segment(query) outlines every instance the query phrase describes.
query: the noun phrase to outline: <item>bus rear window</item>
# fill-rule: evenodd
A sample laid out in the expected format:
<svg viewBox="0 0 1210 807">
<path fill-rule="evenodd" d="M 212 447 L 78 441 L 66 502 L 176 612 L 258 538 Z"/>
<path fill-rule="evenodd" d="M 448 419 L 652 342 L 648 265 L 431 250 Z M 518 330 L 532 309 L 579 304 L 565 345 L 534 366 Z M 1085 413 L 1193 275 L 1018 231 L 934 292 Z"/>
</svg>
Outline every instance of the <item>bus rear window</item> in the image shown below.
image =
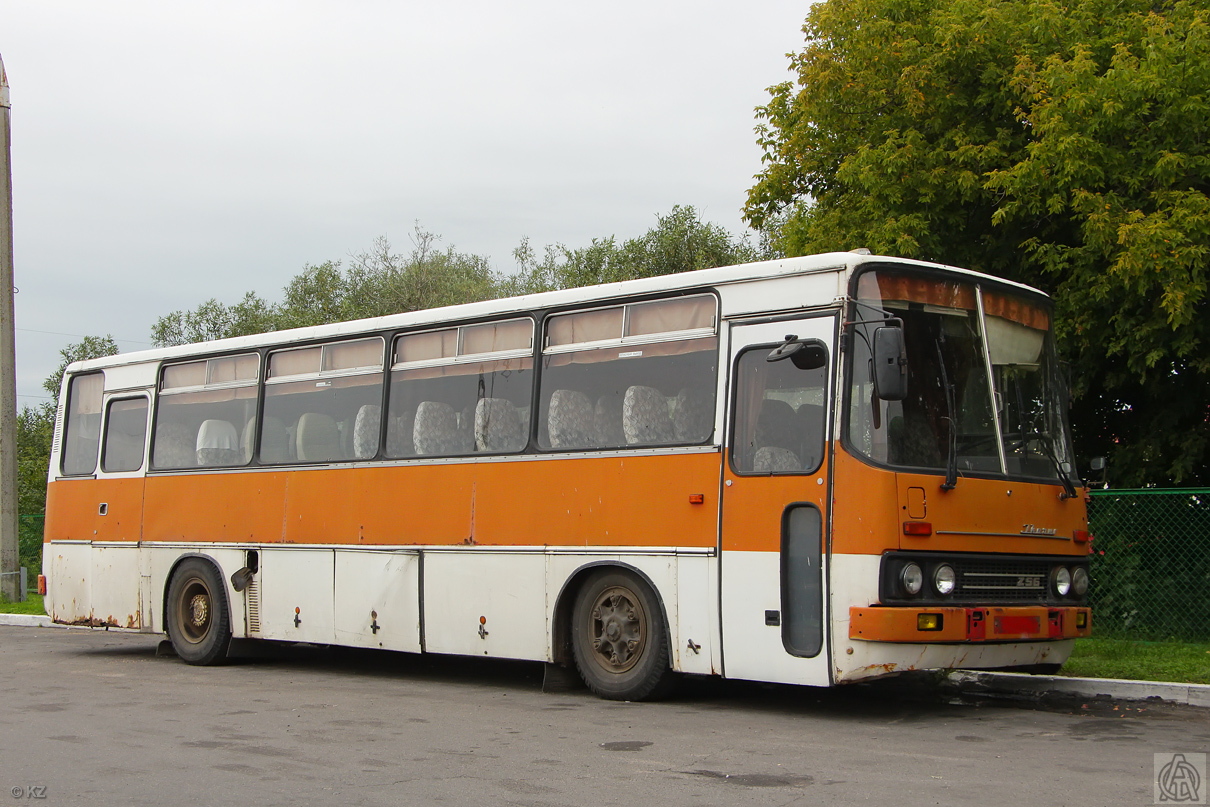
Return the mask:
<svg viewBox="0 0 1210 807">
<path fill-rule="evenodd" d="M 65 475 L 87 475 L 95 472 L 100 441 L 101 407 L 104 378 L 100 372 L 73 377 L 69 386 L 65 426 L 62 470 Z"/>
</svg>

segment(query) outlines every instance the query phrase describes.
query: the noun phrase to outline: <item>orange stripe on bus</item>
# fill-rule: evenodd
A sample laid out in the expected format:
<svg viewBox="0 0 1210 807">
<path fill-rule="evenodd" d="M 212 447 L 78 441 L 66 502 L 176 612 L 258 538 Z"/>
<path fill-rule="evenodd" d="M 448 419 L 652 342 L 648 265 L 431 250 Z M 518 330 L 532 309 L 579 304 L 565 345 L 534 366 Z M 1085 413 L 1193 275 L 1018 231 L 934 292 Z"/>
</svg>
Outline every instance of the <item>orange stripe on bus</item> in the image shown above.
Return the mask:
<svg viewBox="0 0 1210 807">
<path fill-rule="evenodd" d="M 458 545 L 653 546 L 714 547 L 717 539 L 717 495 L 721 454 L 715 452 L 673 455 L 584 457 L 535 461 L 494 462 L 150 476 L 146 478 L 142 540 L 367 545 Z M 138 503 L 144 484 L 143 478 L 116 480 L 62 480 L 50 484 L 46 539 L 102 539 L 97 525 L 118 512 L 132 530 L 108 530 L 105 540 L 138 540 Z M 690 495 L 707 491 L 705 506 L 690 504 Z M 97 517 L 98 503 L 111 499 L 109 516 Z"/>
</svg>

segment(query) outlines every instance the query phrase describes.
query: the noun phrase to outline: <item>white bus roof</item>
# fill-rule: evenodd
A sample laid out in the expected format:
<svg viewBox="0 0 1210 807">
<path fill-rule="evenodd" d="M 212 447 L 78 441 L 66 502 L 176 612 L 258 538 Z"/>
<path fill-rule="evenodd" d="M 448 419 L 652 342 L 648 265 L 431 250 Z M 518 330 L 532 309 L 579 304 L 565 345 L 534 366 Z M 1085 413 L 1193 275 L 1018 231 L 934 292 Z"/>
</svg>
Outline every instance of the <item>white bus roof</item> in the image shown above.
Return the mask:
<svg viewBox="0 0 1210 807">
<path fill-rule="evenodd" d="M 851 271 L 863 264 L 892 262 L 903 265 L 945 270 L 978 279 L 986 279 L 1036 294 L 1044 294 L 1032 287 L 965 269 L 923 261 L 850 252 L 833 252 L 808 256 L 757 262 L 497 299 L 347 321 L 120 354 L 71 364 L 65 370 L 71 373 L 124 365 L 184 358 L 200 354 L 257 349 L 385 330 L 426 326 L 479 318 L 688 289 L 722 286 L 752 281 L 826 272 Z"/>
</svg>

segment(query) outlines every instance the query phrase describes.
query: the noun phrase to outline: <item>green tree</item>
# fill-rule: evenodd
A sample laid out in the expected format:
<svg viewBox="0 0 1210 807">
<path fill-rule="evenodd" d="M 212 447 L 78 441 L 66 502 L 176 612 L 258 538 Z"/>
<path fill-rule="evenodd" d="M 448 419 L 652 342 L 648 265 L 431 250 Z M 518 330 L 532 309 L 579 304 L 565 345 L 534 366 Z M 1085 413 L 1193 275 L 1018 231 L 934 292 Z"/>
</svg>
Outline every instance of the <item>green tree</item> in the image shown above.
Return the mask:
<svg viewBox="0 0 1210 807">
<path fill-rule="evenodd" d="M 657 225 L 642 235 L 619 242 L 615 236 L 593 240 L 588 246 L 573 249 L 560 244 L 546 248 L 540 261 L 526 240 L 513 254 L 520 270 L 506 285 L 508 293 L 521 293 L 558 288 L 567 288 L 671 274 L 753 261 L 772 256 L 760 248 L 752 246 L 746 238 L 735 238 L 719 225 L 703 221 L 693 206 L 675 206 L 667 215 L 657 215 Z"/>
<path fill-rule="evenodd" d="M 756 227 L 778 226 L 776 245 L 789 254 L 866 247 L 875 252 L 938 260 L 1038 285 L 1055 295 L 1060 346 L 1071 365 L 1075 398 L 1072 414 L 1080 455 L 1109 454 L 1116 484 L 1210 483 L 1210 322 L 1204 317 L 1210 231 L 1210 16 L 1204 2 L 1145 2 L 1138 0 L 827 0 L 813 6 L 805 26 L 807 46 L 791 60 L 796 79 L 771 88 L 770 102 L 758 110 L 765 166 L 749 193 L 745 217 Z"/>
<path fill-rule="evenodd" d="M 57 368 L 43 382 L 43 386 L 53 399 L 58 400 L 62 381 L 67 368 L 71 363 L 114 355 L 120 352 L 112 336 L 108 334 L 102 337 L 94 336 L 86 336 L 80 342 L 71 344 L 60 350 L 61 361 Z"/>
<path fill-rule="evenodd" d="M 338 260 L 307 266 L 286 284 L 281 301 L 273 305 L 251 291 L 240 302 L 230 307 L 213 298 L 190 310 L 177 310 L 157 320 L 152 329 L 152 342 L 160 347 L 383 315 L 476 301 L 500 296 L 507 285 L 504 278 L 493 272 L 486 258 L 457 251 L 454 247 L 438 248 L 439 237 L 417 226 L 412 234 L 413 248 L 407 255 L 396 254 L 387 238 L 377 238 L 369 250 L 353 255 L 347 269 Z"/>
<path fill-rule="evenodd" d="M 702 221 L 695 208 L 677 206 L 667 215 L 657 216 L 657 225 L 643 235 L 619 243 L 614 236 L 593 240 L 590 246 L 572 249 L 561 244 L 546 246 L 540 259 L 526 239 L 514 252 L 517 271 L 510 274 L 495 271 L 487 258 L 440 246 L 440 237 L 416 225 L 410 236 L 413 248 L 405 254 L 397 253 L 386 237 L 377 238 L 368 250 L 352 255 L 346 267 L 336 260 L 307 266 L 284 287 L 282 301 L 273 305 L 249 291 L 241 302 L 230 307 L 212 298 L 191 310 L 177 310 L 159 319 L 152 328 L 153 344 L 166 346 L 445 306 L 555 289 L 638 278 L 756 260 L 763 253 L 743 238 L 734 238 L 720 226 Z"/>
<path fill-rule="evenodd" d="M 41 569 L 41 549 L 50 452 L 54 429 L 55 405 L 47 402 L 35 407 L 25 406 L 17 416 L 17 477 L 19 528 L 19 565 L 29 568 L 34 575 Z"/>
<path fill-rule="evenodd" d="M 277 328 L 276 312 L 265 300 L 253 292 L 248 292 L 239 303 L 228 306 L 212 298 L 190 311 L 178 310 L 159 318 L 152 326 L 152 342 L 158 346 L 165 346 L 201 342 L 233 336 L 256 334 Z"/>
<path fill-rule="evenodd" d="M 346 272 L 345 318 L 382 315 L 478 301 L 501 296 L 501 277 L 493 271 L 488 258 L 458 251 L 453 247 L 439 248 L 440 237 L 423 229 L 417 224 L 410 236 L 413 249 L 406 255 L 396 254 L 386 237 L 376 239 L 370 250 L 352 256 L 350 269 Z"/>
</svg>

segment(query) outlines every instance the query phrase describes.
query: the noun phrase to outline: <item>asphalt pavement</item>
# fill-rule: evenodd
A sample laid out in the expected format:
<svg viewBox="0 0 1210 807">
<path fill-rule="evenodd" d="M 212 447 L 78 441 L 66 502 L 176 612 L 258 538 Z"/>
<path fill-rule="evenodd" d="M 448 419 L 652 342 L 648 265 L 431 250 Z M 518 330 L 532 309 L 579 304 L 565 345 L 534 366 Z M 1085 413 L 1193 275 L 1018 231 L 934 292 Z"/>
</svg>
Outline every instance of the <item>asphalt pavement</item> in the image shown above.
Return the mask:
<svg viewBox="0 0 1210 807">
<path fill-rule="evenodd" d="M 161 637 L 113 631 L 0 626 L 0 796 L 8 789 L 13 804 L 370 805 L 792 805 L 839 804 L 1120 805 L 1153 803 L 1156 773 L 1181 753 L 1181 765 L 1197 765 L 1210 744 L 1210 710 L 1159 701 L 1130 701 L 1068 693 L 1015 695 L 916 676 L 826 690 L 690 679 L 671 700 L 648 704 L 607 702 L 581 690 L 550 694 L 541 691 L 542 664 L 279 645 L 219 668 L 195 668 L 155 653 Z"/>
</svg>

